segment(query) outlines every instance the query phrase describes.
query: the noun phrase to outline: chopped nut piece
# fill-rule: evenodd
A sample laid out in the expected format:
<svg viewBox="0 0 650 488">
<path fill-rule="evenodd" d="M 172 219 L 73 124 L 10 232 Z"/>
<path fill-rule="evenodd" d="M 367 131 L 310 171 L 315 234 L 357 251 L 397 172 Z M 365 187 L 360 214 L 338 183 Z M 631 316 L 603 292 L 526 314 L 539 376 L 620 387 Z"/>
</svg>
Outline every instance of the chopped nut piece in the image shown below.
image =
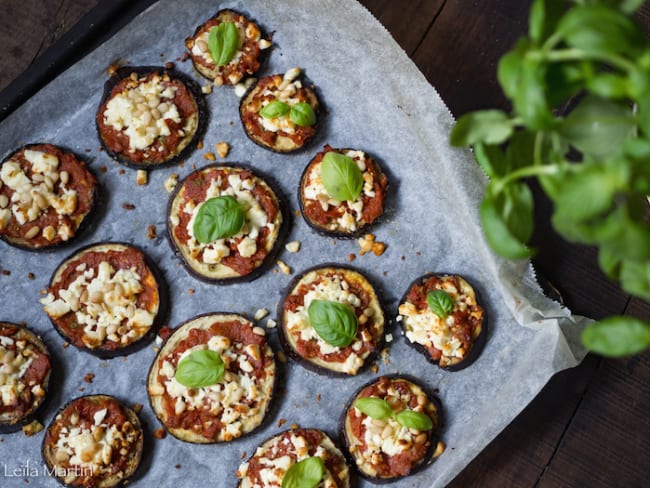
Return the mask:
<svg viewBox="0 0 650 488">
<path fill-rule="evenodd" d="M 151 240 L 155 239 L 157 236 L 156 226 L 154 224 L 150 224 L 147 231 L 147 238 Z"/>
<path fill-rule="evenodd" d="M 173 173 L 165 180 L 164 185 L 164 187 L 167 192 L 171 192 L 174 190 L 178 183 L 178 179 L 179 175 L 175 173 Z"/>
<path fill-rule="evenodd" d="M 197 144 L 197 149 L 202 149 L 203 147 L 203 141 L 201 140 L 199 140 Z"/>
<path fill-rule="evenodd" d="M 153 432 L 153 436 L 157 439 L 163 439 L 166 435 L 166 431 L 162 428 L 158 428 Z"/>
<path fill-rule="evenodd" d="M 272 319 L 268 319 L 267 324 L 266 322 L 266 327 L 270 329 L 273 328 L 274 328 L 277 326 L 277 322 L 276 321 Z"/>
<path fill-rule="evenodd" d="M 93 373 L 89 373 L 85 375 L 83 379 L 86 383 L 92 383 L 95 376 Z"/>
<path fill-rule="evenodd" d="M 218 154 L 220 158 L 226 158 L 229 153 L 230 149 L 230 145 L 226 142 L 220 142 L 215 145 L 217 153 Z"/>
<path fill-rule="evenodd" d="M 257 310 L 254 316 L 255 320 L 260 320 L 267 316 L 269 313 L 269 312 L 266 308 L 262 308 Z"/>
<path fill-rule="evenodd" d="M 138 186 L 143 186 L 147 184 L 148 182 L 148 174 L 146 170 L 137 170 L 136 177 L 136 182 Z"/>
<path fill-rule="evenodd" d="M 36 420 L 35 420 L 30 423 L 22 427 L 23 432 L 26 436 L 30 437 L 42 431 L 44 427 L 41 423 Z"/>
<path fill-rule="evenodd" d="M 293 253 L 297 253 L 300 249 L 301 244 L 300 241 L 293 241 L 286 244 L 285 248 L 288 252 Z"/>
<path fill-rule="evenodd" d="M 277 264 L 282 273 L 286 275 L 290 275 L 292 271 L 291 270 L 291 269 L 287 264 L 280 260 L 277 260 Z"/>
<path fill-rule="evenodd" d="M 286 419 L 282 418 L 280 419 L 279 420 L 277 424 L 278 428 L 282 427 L 287 421 Z"/>
<path fill-rule="evenodd" d="M 212 85 L 210 84 L 206 84 L 208 85 L 203 85 L 201 88 L 202 93 L 204 94 L 208 94 L 212 93 Z"/>
<path fill-rule="evenodd" d="M 377 373 L 378 372 L 378 368 L 377 364 L 372 364 L 371 366 L 371 370 L 373 373 Z"/>
<path fill-rule="evenodd" d="M 65 350 L 66 349 L 68 348 L 70 344 L 67 342 L 63 342 L 62 346 Z"/>
<path fill-rule="evenodd" d="M 440 441 L 439 441 L 436 446 L 436 448 L 433 454 L 433 458 L 436 458 L 440 456 L 444 451 L 445 450 L 445 446 L 444 442 Z"/>
<path fill-rule="evenodd" d="M 362 237 L 358 241 L 360 248 L 359 254 L 363 255 L 367 253 L 372 252 L 377 256 L 382 255 L 386 248 L 386 244 L 382 242 L 375 241 L 375 236 L 372 234 L 367 234 Z"/>
<path fill-rule="evenodd" d="M 299 428 L 299 425 L 295 423 L 291 424 L 291 429 L 295 429 L 294 430 Z"/>
<path fill-rule="evenodd" d="M 204 159 L 212 161 L 215 161 L 216 159 L 216 157 L 214 153 L 210 152 L 203 154 Z"/>
</svg>

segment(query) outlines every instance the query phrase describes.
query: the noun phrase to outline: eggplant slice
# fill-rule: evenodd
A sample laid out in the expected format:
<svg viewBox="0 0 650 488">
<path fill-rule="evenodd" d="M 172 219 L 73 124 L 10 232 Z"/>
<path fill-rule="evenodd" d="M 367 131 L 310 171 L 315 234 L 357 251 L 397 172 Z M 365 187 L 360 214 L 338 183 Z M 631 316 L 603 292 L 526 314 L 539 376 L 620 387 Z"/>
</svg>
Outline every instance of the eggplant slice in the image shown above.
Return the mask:
<svg viewBox="0 0 650 488">
<path fill-rule="evenodd" d="M 294 152 L 306 146 L 317 133 L 319 125 L 319 100 L 314 86 L 301 78 L 301 69 L 293 68 L 282 74 L 269 75 L 258 80 L 244 95 L 241 101 L 239 111 L 245 133 L 253 142 L 265 148 L 282 153 Z M 297 125 L 292 119 L 290 110 L 273 118 L 263 117 L 259 112 L 271 102 L 282 102 L 290 108 L 300 103 L 307 103 L 316 115 L 314 125 Z"/>
<path fill-rule="evenodd" d="M 182 441 L 201 444 L 223 442 L 228 442 L 252 432 L 262 424 L 271 404 L 276 379 L 274 354 L 265 337 L 265 331 L 238 314 L 213 313 L 198 316 L 179 326 L 165 342 L 153 363 L 148 376 L 148 394 L 153 411 L 169 433 Z M 208 349 L 220 355 L 225 366 L 223 377 L 214 384 L 193 388 L 185 386 L 177 380 L 177 368 L 180 361 L 195 352 Z"/>
<path fill-rule="evenodd" d="M 135 472 L 140 464 L 143 447 L 143 430 L 137 414 L 112 396 L 104 395 L 90 395 L 77 398 L 61 408 L 47 429 L 42 446 L 42 454 L 49 470 L 64 486 L 106 488 L 124 485 Z"/>
<path fill-rule="evenodd" d="M 388 183 L 388 179 L 377 162 L 365 152 L 353 149 L 335 149 L 327 145 L 308 164 L 301 177 L 298 197 L 302 215 L 306 222 L 319 233 L 338 238 L 353 238 L 364 234 L 383 213 Z M 323 159 L 328 152 L 334 152 L 351 158 L 357 165 L 362 173 L 364 182 L 361 194 L 353 201 L 339 201 L 330 196 L 322 182 L 321 171 Z"/>
<path fill-rule="evenodd" d="M 355 375 L 370 362 L 382 346 L 384 338 L 385 321 L 383 309 L 374 288 L 362 274 L 353 268 L 332 264 L 310 269 L 298 276 L 290 283 L 278 308 L 279 327 L 278 331 L 281 344 L 287 354 L 302 366 L 319 373 L 338 375 Z M 342 347 L 331 345 L 321 337 L 310 323 L 308 309 L 313 300 L 325 300 L 347 305 L 353 310 L 358 325 L 355 339 L 348 346 Z"/>
<path fill-rule="evenodd" d="M 102 358 L 109 358 L 132 353 L 147 344 L 154 336 L 157 329 L 166 318 L 168 301 L 166 286 L 161 274 L 151 260 L 141 251 L 131 245 L 120 243 L 98 243 L 81 249 L 64 260 L 54 272 L 47 290 L 48 294 L 40 300 L 53 325 L 63 338 L 78 348 Z"/>
<path fill-rule="evenodd" d="M 325 488 L 350 488 L 350 471 L 343 454 L 329 436 L 323 431 L 316 429 L 292 429 L 280 433 L 263 442 L 249 459 L 238 468 L 237 475 L 239 480 L 238 488 L 268 488 L 281 486 L 287 471 L 295 464 L 311 457 L 321 457 L 325 468 L 324 475 L 318 486 Z M 298 483 L 290 486 L 300 486 Z"/>
<path fill-rule="evenodd" d="M 170 243 L 190 273 L 197 278 L 207 282 L 221 284 L 253 280 L 268 268 L 277 254 L 288 228 L 288 215 L 277 191 L 269 179 L 259 176 L 251 170 L 242 166 L 208 165 L 190 174 L 177 188 L 170 200 L 168 211 L 167 232 Z M 244 209 L 244 223 L 238 234 L 204 243 L 199 242 L 195 236 L 194 225 L 201 206 L 208 200 L 223 196 L 232 196 Z"/>
<path fill-rule="evenodd" d="M 41 250 L 68 243 L 81 231 L 96 203 L 98 192 L 98 183 L 83 161 L 73 153 L 51 144 L 31 144 L 18 149 L 6 158 L 0 165 L 0 238 L 13 246 L 27 250 Z"/>
<path fill-rule="evenodd" d="M 48 350 L 40 338 L 27 328 L 12 323 L 0 322 L 0 390 L 2 394 L 0 404 L 0 433 L 5 434 L 17 431 L 24 425 L 28 424 L 43 403 L 48 389 L 52 366 Z"/>
<path fill-rule="evenodd" d="M 375 483 L 389 482 L 415 473 L 428 465 L 444 451 L 444 444 L 438 440 L 438 433 L 441 423 L 441 410 L 439 401 L 414 379 L 396 374 L 375 379 L 358 390 L 345 408 L 341 421 L 341 439 L 350 460 L 361 476 Z M 355 400 L 368 397 L 386 400 L 396 415 L 408 409 L 428 416 L 434 426 L 429 430 L 418 430 L 406 427 L 392 417 L 381 420 L 368 416 L 355 407 Z"/>
<path fill-rule="evenodd" d="M 239 12 L 229 9 L 222 9 L 197 28 L 192 37 L 186 39 L 185 43 L 195 68 L 201 75 L 213 81 L 215 86 L 226 85 L 235 85 L 258 72 L 265 57 L 271 45 L 271 41 L 261 30 L 258 24 Z M 231 60 L 225 64 L 218 67 L 210 52 L 209 45 L 210 31 L 223 23 L 233 23 L 237 30 L 238 37 L 237 48 Z"/>
<path fill-rule="evenodd" d="M 452 371 L 463 369 L 472 363 L 478 356 L 484 345 L 487 334 L 487 314 L 480 304 L 475 290 L 465 279 L 458 275 L 436 274 L 431 273 L 418 278 L 410 285 L 399 306 L 397 319 L 410 345 L 426 356 L 428 360 L 442 368 Z M 427 294 L 443 292 L 454 302 L 444 317 L 440 318 L 427 302 Z"/>
<path fill-rule="evenodd" d="M 207 125 L 208 112 L 206 103 L 200 88 L 192 79 L 179 72 L 161 67 L 120 67 L 106 83 L 103 96 L 96 117 L 96 124 L 102 146 L 112 158 L 125 165 L 139 169 L 152 169 L 179 161 L 187 157 L 195 148 Z"/>
</svg>

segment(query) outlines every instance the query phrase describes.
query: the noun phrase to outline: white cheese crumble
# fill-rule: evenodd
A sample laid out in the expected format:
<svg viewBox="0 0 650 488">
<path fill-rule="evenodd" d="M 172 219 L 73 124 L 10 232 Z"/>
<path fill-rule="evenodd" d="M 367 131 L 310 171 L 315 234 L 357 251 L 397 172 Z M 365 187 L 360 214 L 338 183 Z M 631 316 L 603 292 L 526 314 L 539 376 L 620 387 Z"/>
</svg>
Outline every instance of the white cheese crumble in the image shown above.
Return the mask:
<svg viewBox="0 0 650 488">
<path fill-rule="evenodd" d="M 257 239 L 263 228 L 268 228 L 272 232 L 276 224 L 270 221 L 267 214 L 252 192 L 256 183 L 251 179 L 242 180 L 239 174 L 231 174 L 227 176 L 229 186 L 224 190 L 220 190 L 221 177 L 212 181 L 206 193 L 205 201 L 196 206 L 192 200 L 186 202 L 181 210 L 191 215 L 187 228 L 189 237 L 187 244 L 192 257 L 197 258 L 202 254 L 201 261 L 207 264 L 216 264 L 221 262 L 223 258 L 231 254 L 230 244 L 235 243 L 237 251 L 243 258 L 248 258 L 254 255 L 258 250 Z M 209 199 L 225 195 L 233 196 L 242 207 L 244 211 L 245 219 L 243 227 L 239 233 L 228 238 L 218 239 L 206 244 L 198 242 L 194 234 L 194 222 L 202 205 Z"/>
<path fill-rule="evenodd" d="M 366 196 L 371 198 L 375 196 L 374 187 L 374 177 L 367 167 L 366 155 L 363 151 L 355 150 L 346 150 L 343 154 L 353 159 L 353 160 L 362 172 L 364 183 L 361 194 L 353 201 L 342 202 L 334 199 L 329 195 L 322 181 L 321 173 L 322 161 L 314 164 L 311 168 L 306 178 L 306 183 L 302 191 L 304 200 L 312 200 L 317 202 L 322 207 L 323 211 L 327 211 L 330 206 L 339 208 L 341 213 L 339 217 L 328 226 L 332 229 L 341 228 L 352 232 L 358 229 L 362 219 L 363 205 L 363 197 Z"/>
<path fill-rule="evenodd" d="M 22 381 L 23 376 L 32 363 L 33 359 L 30 353 L 30 349 L 26 348 L 26 342 L 22 340 L 16 341 L 10 337 L 1 336 L 0 341 L 0 405 L 5 406 L 14 406 L 18 404 L 20 396 L 27 386 Z M 16 346 L 11 348 L 7 346 Z"/>
<path fill-rule="evenodd" d="M 118 131 L 123 131 L 129 138 L 129 149 L 134 150 L 142 150 L 151 146 L 158 138 L 171 135 L 167 119 L 180 124 L 181 118 L 177 107 L 172 101 L 178 89 L 174 86 L 165 86 L 161 76 L 157 75 L 146 81 L 141 81 L 134 87 L 130 87 L 112 97 L 108 102 L 103 115 L 105 123 Z"/>
<path fill-rule="evenodd" d="M 141 279 L 135 268 L 116 270 L 108 261 L 102 261 L 96 270 L 92 268 L 87 269 L 84 263 L 76 269 L 81 273 L 67 288 L 59 290 L 57 299 L 51 292 L 40 301 L 50 318 L 57 319 L 70 312 L 74 312 L 77 323 L 84 329 L 83 343 L 90 347 L 97 347 L 107 339 L 111 341 L 124 344 L 132 342 L 146 333 L 153 323 L 156 313 L 137 306 L 138 295 L 143 291 Z"/>
<path fill-rule="evenodd" d="M 291 335 L 304 341 L 315 341 L 323 354 L 331 354 L 340 351 L 340 347 L 330 345 L 319 336 L 309 321 L 308 308 L 313 300 L 327 300 L 350 305 L 354 308 L 360 306 L 361 302 L 360 298 L 353 293 L 349 291 L 349 285 L 342 276 L 336 274 L 332 276 L 318 275 L 322 278 L 319 283 L 313 286 L 304 296 L 304 304 L 297 307 L 295 311 L 286 311 L 286 328 Z M 354 374 L 363 364 L 364 358 L 353 351 L 341 367 L 341 371 Z M 360 350 L 363 344 L 362 340 L 357 338 L 350 345 L 354 351 Z"/>
<path fill-rule="evenodd" d="M 43 229 L 42 234 L 45 238 L 51 241 L 58 235 L 64 240 L 68 240 L 72 235 L 72 230 L 62 218 L 72 215 L 77 209 L 78 192 L 69 187 L 69 174 L 65 171 L 58 171 L 60 161 L 55 155 L 40 151 L 26 149 L 23 153 L 24 158 L 31 164 L 31 178 L 23 171 L 17 159 L 11 159 L 3 164 L 0 171 L 0 181 L 9 188 L 14 190 L 10 200 L 4 198 L 0 210 L 0 230 L 6 227 L 12 215 L 20 226 L 36 220 L 47 211 L 50 207 L 54 209 L 60 221 L 57 230 L 50 226 Z M 37 227 L 31 227 L 28 232 L 32 232 L 31 238 L 36 237 L 42 230 Z"/>
</svg>

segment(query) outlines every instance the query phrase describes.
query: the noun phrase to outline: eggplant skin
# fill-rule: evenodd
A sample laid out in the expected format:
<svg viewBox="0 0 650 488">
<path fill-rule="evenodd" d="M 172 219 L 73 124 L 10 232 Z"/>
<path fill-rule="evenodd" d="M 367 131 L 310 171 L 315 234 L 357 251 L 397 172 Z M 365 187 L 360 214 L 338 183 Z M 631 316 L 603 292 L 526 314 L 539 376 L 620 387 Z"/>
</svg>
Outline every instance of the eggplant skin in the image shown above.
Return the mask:
<svg viewBox="0 0 650 488">
<path fill-rule="evenodd" d="M 68 487 L 78 487 L 109 488 L 126 485 L 131 477 L 135 474 L 139 467 L 143 452 L 144 438 L 143 429 L 137 413 L 113 396 L 102 394 L 95 394 L 76 398 L 61 407 L 46 430 L 41 447 L 42 456 L 48 470 L 61 485 Z M 84 469 L 80 466 L 72 466 L 67 468 L 57 461 L 57 449 L 55 444 L 52 444 L 51 431 L 59 424 L 68 425 L 71 418 L 63 416 L 64 410 L 85 402 L 106 402 L 117 403 L 129 422 L 133 427 L 136 438 L 127 458 L 125 469 L 101 478 L 91 478 L 89 483 L 87 476 L 94 472 L 89 468 Z"/>
<path fill-rule="evenodd" d="M 452 358 L 452 360 L 445 361 L 444 356 L 436 360 L 427 349 L 421 344 L 410 340 L 406 335 L 406 317 L 398 313 L 398 317 L 401 317 L 400 325 L 409 345 L 417 351 L 425 356 L 429 362 L 447 371 L 453 372 L 461 370 L 469 366 L 478 358 L 484 347 L 487 340 L 488 330 L 488 319 L 487 310 L 481 306 L 482 301 L 477 289 L 463 277 L 458 275 L 443 273 L 428 273 L 419 277 L 410 284 L 400 302 L 400 307 L 408 301 L 407 297 L 414 287 L 423 285 L 429 278 L 439 278 L 452 277 L 460 280 L 465 285 L 470 288 L 474 295 L 477 306 L 481 313 L 482 318 L 479 325 L 472 338 L 471 346 L 462 359 L 456 358 Z"/>
<path fill-rule="evenodd" d="M 376 378 L 361 386 L 353 395 L 345 407 L 339 421 L 339 438 L 347 458 L 351 465 L 355 467 L 358 474 L 363 478 L 377 484 L 385 484 L 420 472 L 436 460 L 444 451 L 444 443 L 440 441 L 440 431 L 444 423 L 441 403 L 437 396 L 426 386 L 413 376 L 402 374 L 391 374 Z M 351 432 L 348 413 L 353 407 L 354 403 L 365 389 L 381 382 L 381 381 L 396 382 L 406 382 L 425 394 L 429 402 L 433 405 L 435 414 L 432 419 L 434 426 L 429 438 L 430 445 L 421 459 L 415 462 L 411 467 L 408 474 L 385 477 L 379 476 L 360 465 L 354 453 L 358 453 L 358 447 L 352 448 L 354 436 Z"/>
<path fill-rule="evenodd" d="M 184 41 L 195 69 L 205 78 L 215 81 L 215 85 L 231 85 L 244 81 L 258 72 L 268 57 L 269 49 L 262 49 L 259 44 L 260 40 L 269 38 L 257 22 L 247 15 L 232 9 L 222 9 L 205 22 L 197 27 L 192 36 Z M 247 45 L 244 51 L 240 47 L 239 52 L 243 52 L 242 56 L 246 58 L 243 66 L 241 57 L 237 62 L 237 70 L 229 62 L 226 66 L 216 67 L 213 62 L 211 67 L 198 61 L 199 56 L 191 52 L 197 38 L 205 29 L 208 25 L 212 27 L 224 22 L 236 22 L 239 17 L 244 18 L 244 23 L 248 23 L 250 29 L 259 33 L 259 39 L 255 41 L 247 37 L 244 41 Z M 223 77 L 224 71 L 230 71 L 236 78 L 231 80 L 228 76 Z M 250 47 L 249 42 L 258 45 Z"/>
<path fill-rule="evenodd" d="M 207 103 L 200 87 L 193 79 L 181 72 L 163 67 L 153 66 L 122 66 L 107 80 L 104 86 L 104 92 L 98 108 L 95 120 L 98 135 L 102 147 L 111 158 L 124 165 L 136 169 L 154 169 L 169 166 L 187 158 L 196 148 L 206 131 L 209 118 L 209 111 Z M 124 150 L 118 151 L 111 149 L 107 144 L 101 129 L 99 121 L 103 114 L 106 105 L 114 88 L 124 79 L 130 77 L 134 73 L 140 78 L 153 74 L 167 75 L 170 79 L 181 82 L 188 90 L 195 104 L 196 112 L 191 121 L 192 125 L 191 132 L 182 139 L 180 150 L 173 152 L 167 157 L 161 160 L 152 158 L 136 161 L 129 157 Z"/>
<path fill-rule="evenodd" d="M 101 359 L 110 359 L 131 354 L 141 349 L 153 340 L 158 330 L 167 319 L 169 308 L 169 292 L 166 281 L 161 271 L 150 257 L 142 250 L 132 244 L 120 242 L 100 242 L 83 247 L 67 257 L 62 262 L 54 271 L 50 280 L 49 288 L 53 287 L 60 279 L 63 272 L 69 263 L 92 251 L 101 251 L 131 249 L 137 251 L 144 257 L 144 262 L 151 273 L 156 284 L 158 295 L 158 309 L 152 325 L 147 332 L 138 339 L 126 345 L 112 349 L 101 347 L 93 348 L 78 345 L 60 326 L 55 319 L 49 317 L 52 324 L 62 338 L 84 352 L 89 353 Z"/>
<path fill-rule="evenodd" d="M 292 280 L 282 293 L 282 298 L 279 302 L 276 315 L 278 320 L 278 335 L 280 343 L 286 354 L 300 365 L 311 371 L 333 377 L 347 377 L 355 375 L 364 370 L 373 362 L 384 343 L 384 334 L 386 326 L 385 313 L 378 291 L 360 271 L 353 267 L 335 263 L 326 263 L 309 269 L 298 275 Z M 378 339 L 375 348 L 368 356 L 363 359 L 363 363 L 355 373 L 340 371 L 330 363 L 318 359 L 306 358 L 297 351 L 295 344 L 287 330 L 287 319 L 284 306 L 291 294 L 301 285 L 311 281 L 312 276 L 316 277 L 319 273 L 335 272 L 350 276 L 353 280 L 359 282 L 364 290 L 371 297 L 367 308 L 372 308 L 375 317 L 380 317 L 377 321 L 380 330 L 377 334 Z"/>
<path fill-rule="evenodd" d="M 41 338 L 35 333 L 26 327 L 13 323 L 0 321 L 0 328 L 17 329 L 17 331 L 10 336 L 15 340 L 24 340 L 32 345 L 41 353 L 47 356 L 50 361 L 48 371 L 40 386 L 45 391 L 45 395 L 33 402 L 32 406 L 21 415 L 11 411 L 0 414 L 0 434 L 10 434 L 18 431 L 25 425 L 29 424 L 39 412 L 45 401 L 49 387 L 52 368 L 51 358 L 48 350 Z"/>
<path fill-rule="evenodd" d="M 327 452 L 327 457 L 320 456 L 326 464 L 326 468 L 332 477 L 332 468 L 336 467 L 339 474 L 337 481 L 341 484 L 341 488 L 349 488 L 352 486 L 352 474 L 345 457 L 342 452 L 328 434 L 322 430 L 310 428 L 297 428 L 283 431 L 263 441 L 255 450 L 245 463 L 241 465 L 237 472 L 238 481 L 237 488 L 251 488 L 256 485 L 246 474 L 251 461 L 263 457 L 265 453 L 275 445 L 279 444 L 284 438 L 289 439 L 292 435 L 299 436 L 308 440 L 307 437 L 320 437 L 320 442 L 317 444 L 307 444 L 308 451 L 314 450 L 320 447 Z M 298 458 L 298 453 L 292 451 L 287 454 L 295 454 Z M 294 446 L 290 443 L 286 445 Z"/>
<path fill-rule="evenodd" d="M 319 131 L 323 114 L 319 97 L 315 85 L 302 76 L 302 85 L 307 101 L 313 108 L 317 120 L 315 125 L 300 129 L 308 133 L 301 141 L 297 142 L 282 134 L 282 130 L 272 142 L 265 141 L 263 136 L 278 134 L 261 128 L 261 135 L 257 133 L 260 129 L 258 122 L 262 117 L 258 114 L 260 107 L 255 99 L 263 90 L 261 84 L 277 78 L 283 79 L 282 73 L 261 78 L 248 89 L 241 99 L 239 107 L 239 112 L 244 132 L 251 141 L 259 146 L 277 153 L 290 153 L 298 151 L 306 147 Z"/>
<path fill-rule="evenodd" d="M 315 164 L 322 161 L 322 159 L 327 152 L 334 152 L 342 154 L 355 150 L 350 148 L 335 149 L 326 144 L 324 150 L 315 155 L 305 168 L 301 176 L 298 191 L 298 200 L 301 213 L 306 223 L 318 233 L 324 236 L 342 239 L 350 239 L 360 237 L 368 232 L 382 217 L 387 192 L 389 188 L 389 184 L 388 177 L 374 157 L 365 152 L 366 164 L 369 169 L 373 174 L 375 181 L 375 192 L 381 191 L 383 195 L 370 198 L 371 201 L 377 198 L 381 198 L 381 209 L 377 216 L 369 221 L 360 220 L 358 227 L 354 230 L 348 230 L 335 221 L 328 225 L 324 225 L 309 216 L 307 210 L 308 204 L 305 202 L 304 193 L 307 182 L 308 176 Z"/>
<path fill-rule="evenodd" d="M 25 145 L 9 154 L 0 164 L 0 166 L 11 159 L 18 153 L 27 149 L 44 151 L 45 153 L 47 148 L 52 148 L 65 154 L 70 155 L 75 158 L 85 173 L 85 176 L 89 189 L 90 208 L 80 217 L 72 236 L 67 240 L 61 240 L 55 239 L 52 244 L 44 245 L 38 245 L 34 243 L 32 239 L 12 237 L 0 231 L 0 239 L 10 245 L 19 249 L 35 252 L 48 251 L 56 248 L 63 247 L 75 242 L 88 228 L 90 223 L 93 219 L 101 202 L 101 188 L 94 174 L 83 159 L 71 150 L 65 147 L 46 143 L 31 143 Z"/>
<path fill-rule="evenodd" d="M 242 328 L 249 327 L 254 330 L 254 324 L 245 317 L 236 313 L 220 312 L 212 312 L 196 316 L 179 325 L 164 342 L 150 367 L 147 379 L 147 390 L 150 406 L 165 430 L 173 436 L 182 441 L 194 444 L 206 444 L 227 443 L 251 434 L 264 427 L 268 420 L 270 410 L 276 393 L 277 383 L 276 365 L 274 353 L 269 343 L 265 339 L 263 348 L 260 352 L 262 359 L 271 360 L 270 366 L 265 369 L 268 376 L 267 380 L 262 386 L 260 394 L 264 395 L 261 407 L 255 415 L 245 419 L 241 435 L 227 440 L 221 431 L 217 432 L 213 437 L 204 436 L 190 429 L 170 426 L 162 395 L 167 391 L 158 379 L 158 375 L 161 370 L 159 360 L 176 349 L 179 344 L 188 337 L 193 329 L 206 330 L 215 323 L 236 321 L 240 323 Z"/>
<path fill-rule="evenodd" d="M 218 163 L 204 166 L 190 174 L 180 183 L 176 187 L 169 200 L 167 211 L 167 221 L 166 226 L 168 242 L 187 270 L 194 278 L 207 283 L 222 285 L 252 282 L 272 267 L 289 230 L 291 215 L 288 208 L 288 201 L 282 194 L 279 186 L 273 178 L 243 163 L 234 163 L 224 164 Z M 190 178 L 213 169 L 222 169 L 231 171 L 235 173 L 248 172 L 252 173 L 254 179 L 273 195 L 273 200 L 278 210 L 277 224 L 274 230 L 275 235 L 273 244 L 265 258 L 250 273 L 242 274 L 231 268 L 221 264 L 209 265 L 192 258 L 186 245 L 178 240 L 173 231 L 178 227 L 171 222 L 173 216 L 179 215 L 183 194 L 183 189 Z"/>
</svg>

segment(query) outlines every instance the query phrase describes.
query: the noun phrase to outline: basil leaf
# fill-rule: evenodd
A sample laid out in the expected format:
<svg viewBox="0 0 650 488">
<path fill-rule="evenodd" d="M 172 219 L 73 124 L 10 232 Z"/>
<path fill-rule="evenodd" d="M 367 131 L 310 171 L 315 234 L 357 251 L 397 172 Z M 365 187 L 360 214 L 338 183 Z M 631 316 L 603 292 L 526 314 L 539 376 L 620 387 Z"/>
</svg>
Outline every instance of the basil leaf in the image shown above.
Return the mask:
<svg viewBox="0 0 650 488">
<path fill-rule="evenodd" d="M 643 261 L 626 260 L 622 263 L 620 276 L 622 288 L 627 292 L 642 298 L 647 301 L 650 301 L 650 261 L 641 262 Z"/>
<path fill-rule="evenodd" d="M 433 423 L 430 417 L 423 413 L 410 410 L 404 410 L 396 415 L 395 420 L 401 425 L 410 429 L 414 429 L 420 431 L 427 431 L 433 429 Z"/>
<path fill-rule="evenodd" d="M 285 115 L 290 111 L 290 106 L 286 103 L 279 100 L 274 100 L 269 103 L 262 108 L 259 112 L 260 115 L 265 118 L 272 119 Z"/>
<path fill-rule="evenodd" d="M 354 407 L 356 408 L 364 414 L 374 419 L 383 420 L 390 418 L 394 415 L 394 411 L 388 402 L 383 399 L 371 397 L 358 398 L 354 403 Z"/>
<path fill-rule="evenodd" d="M 290 467 L 285 474 L 283 478 L 281 488 L 314 488 L 319 485 L 325 473 L 325 467 L 322 458 L 318 457 L 308 457 Z"/>
<path fill-rule="evenodd" d="M 451 132 L 450 141 L 453 146 L 458 146 L 473 145 L 480 142 L 487 144 L 499 144 L 503 142 L 512 134 L 513 128 L 513 124 L 504 112 L 497 110 L 486 110 L 467 114 L 460 117 Z"/>
<path fill-rule="evenodd" d="M 209 243 L 218 239 L 229 237 L 237 234 L 243 226 L 245 218 L 243 209 L 237 200 L 229 195 L 212 198 L 202 204 L 196 216 L 193 228 L 193 232 L 198 242 L 205 244 Z"/>
<path fill-rule="evenodd" d="M 291 107 L 290 116 L 290 120 L 295 124 L 302 127 L 315 125 L 317 120 L 316 115 L 313 109 L 309 103 L 301 102 L 296 104 Z"/>
<path fill-rule="evenodd" d="M 218 67 L 226 65 L 234 58 L 239 46 L 239 34 L 235 23 L 231 22 L 224 22 L 210 29 L 208 40 L 208 48 L 213 60 Z"/>
<path fill-rule="evenodd" d="M 608 357 L 616 357 L 633 355 L 641 352 L 650 345 L 650 324 L 634 317 L 618 316 L 607 318 L 601 321 L 588 325 L 582 333 L 582 342 L 589 350 Z"/>
<path fill-rule="evenodd" d="M 565 0 L 535 0 L 531 6 L 529 18 L 529 33 L 532 40 L 539 44 L 548 38 L 552 33 L 558 21 L 564 12 L 566 3 Z"/>
<path fill-rule="evenodd" d="M 194 388 L 198 388 L 212 385 L 218 383 L 224 375 L 225 370 L 225 366 L 220 355 L 214 351 L 208 350 L 199 350 L 193 352 L 181 360 L 177 366 L 175 378 L 178 382 L 187 387 Z"/>
<path fill-rule="evenodd" d="M 477 143 L 474 147 L 474 156 L 477 162 L 486 175 L 491 178 L 504 175 L 506 168 L 506 157 L 502 149 L 497 145 L 489 145 L 481 143 Z"/>
<path fill-rule="evenodd" d="M 427 303 L 432 311 L 439 317 L 444 320 L 454 308 L 454 300 L 449 294 L 442 290 L 435 290 L 427 293 Z"/>
<path fill-rule="evenodd" d="M 363 188 L 364 181 L 362 172 L 352 158 L 336 152 L 327 152 L 323 158 L 321 168 L 321 178 L 327 192 L 332 198 L 342 201 L 353 201 L 360 195 Z"/>
<path fill-rule="evenodd" d="M 308 307 L 308 315 L 310 323 L 317 333 L 323 340 L 332 345 L 338 347 L 347 347 L 355 340 L 358 326 L 357 318 L 353 310 L 350 306 L 336 302 L 324 300 L 313 300 Z"/>
</svg>

